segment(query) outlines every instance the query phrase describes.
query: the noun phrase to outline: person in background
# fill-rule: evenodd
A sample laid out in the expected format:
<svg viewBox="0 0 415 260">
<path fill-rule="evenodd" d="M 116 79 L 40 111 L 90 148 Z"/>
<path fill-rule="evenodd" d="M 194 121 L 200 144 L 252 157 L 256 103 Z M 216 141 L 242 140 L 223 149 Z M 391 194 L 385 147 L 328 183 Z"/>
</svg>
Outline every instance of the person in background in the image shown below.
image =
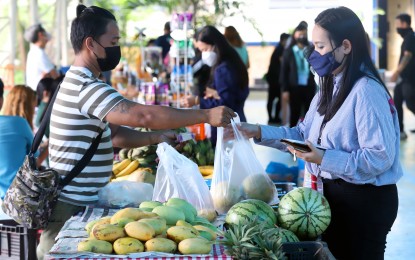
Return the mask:
<svg viewBox="0 0 415 260">
<path fill-rule="evenodd" d="M 199 96 L 199 100 L 200 99 L 204 98 L 205 93 L 209 80 L 211 72 L 211 67 L 204 63 L 202 57 L 202 53 L 199 49 L 198 44 L 198 38 L 200 30 L 197 30 L 195 34 L 194 33 L 193 44 L 195 47 L 195 56 L 193 60 L 192 68 L 194 84 L 195 87 L 193 91 L 193 95 L 198 96 Z"/>
<path fill-rule="evenodd" d="M 171 34 L 170 22 L 166 22 L 164 26 L 164 34 L 158 37 L 155 42 L 155 45 L 161 47 L 162 49 L 162 56 L 163 60 L 165 59 L 170 50 L 171 44 L 171 39 L 170 32 Z"/>
<path fill-rule="evenodd" d="M 1 79 L 0 77 L 0 111 L 2 108 L 3 102 L 4 88 L 4 84 L 2 80 Z"/>
<path fill-rule="evenodd" d="M 26 29 L 24 34 L 24 38 L 30 43 L 30 49 L 27 56 L 26 71 L 26 84 L 30 87 L 35 91 L 39 82 L 42 78 L 50 77 L 56 79 L 61 74 L 56 70 L 54 65 L 46 54 L 45 49 L 47 43 L 50 39 L 50 34 L 43 28 L 41 24 L 36 24 Z"/>
<path fill-rule="evenodd" d="M 330 205 L 331 213 L 331 221 L 327 229 L 322 235 L 322 241 L 327 242 L 329 249 L 336 259 L 384 259 L 387 236 L 397 216 L 398 206 L 398 194 L 396 184 L 403 174 L 400 162 L 400 131 L 397 112 L 390 94 L 381 79 L 369 53 L 363 25 L 355 13 L 346 7 L 326 9 L 316 17 L 312 35 L 314 45 L 306 54 L 310 64 L 319 76 L 321 84 L 319 92 L 315 96 L 303 122 L 294 127 L 276 127 L 243 123 L 240 130 L 250 137 L 258 144 L 273 147 L 282 150 L 287 150 L 287 146 L 280 142 L 283 137 L 305 142 L 312 151 L 303 153 L 288 147 L 290 152 L 306 161 L 306 169 L 322 183 L 324 195 Z M 316 148 L 316 144 L 322 146 L 325 150 Z"/>
<path fill-rule="evenodd" d="M 316 91 L 316 84 L 308 63 L 304 56 L 303 51 L 305 47 L 309 45 L 309 42 L 307 36 L 307 28 L 302 21 L 295 29 L 292 36 L 291 42 L 287 49 L 284 51 L 281 66 L 280 76 L 279 80 L 284 98 L 288 95 L 289 97 L 290 119 L 290 126 L 295 126 L 308 109 L 312 99 Z"/>
<path fill-rule="evenodd" d="M 36 99 L 35 92 L 29 87 L 22 85 L 15 85 L 6 96 L 0 117 L 0 198 L 3 199 L 8 188 L 12 182 L 18 170 L 24 162 L 24 158 L 30 151 L 33 139 L 33 119 L 36 103 Z M 45 158 L 42 154 L 37 161 L 38 167 L 41 164 L 40 157 Z M 2 90 L 0 90 L 0 94 L 2 94 Z"/>
<path fill-rule="evenodd" d="M 222 105 L 229 107 L 235 111 L 239 115 L 241 122 L 245 122 L 246 118 L 243 110 L 245 102 L 249 94 L 248 79 L 248 73 L 244 64 L 238 54 L 221 33 L 214 26 L 205 26 L 200 32 L 198 38 L 198 47 L 202 54 L 202 59 L 204 63 L 211 67 L 211 73 L 209 87 L 206 88 L 204 98 L 200 99 L 196 96 L 191 95 L 183 97 L 181 101 L 181 106 L 186 107 L 192 107 L 195 105 L 200 105 L 200 108 L 213 108 Z M 212 127 L 211 140 L 214 146 L 216 143 L 217 129 Z"/>
<path fill-rule="evenodd" d="M 249 58 L 248 52 L 246 46 L 240 36 L 237 30 L 232 26 L 229 26 L 225 28 L 224 35 L 225 37 L 231 45 L 237 52 L 241 58 L 247 69 L 250 67 Z"/>
<path fill-rule="evenodd" d="M 131 148 L 166 142 L 173 144 L 177 138 L 174 131 L 166 130 L 202 123 L 208 123 L 214 126 L 224 126 L 230 123 L 231 118 L 235 116 L 233 110 L 223 106 L 205 110 L 187 109 L 176 109 L 166 106 L 159 106 L 143 105 L 124 98 L 112 87 L 97 79 L 102 71 L 112 70 L 120 63 L 121 51 L 119 43 L 120 37 L 120 32 L 114 15 L 106 9 L 94 6 L 87 7 L 81 4 L 77 6 L 76 17 L 72 22 L 70 37 L 75 56 L 74 63 L 66 73 L 64 80 L 61 84 L 53 106 L 50 122 L 49 152 L 50 167 L 58 172 L 60 176 L 66 175 L 77 164 L 96 137 L 102 134 L 97 150 L 85 168 L 67 185 L 62 189 L 57 202 L 52 211 L 48 225 L 42 232 L 37 250 L 37 259 L 42 260 L 44 256 L 54 245 L 56 236 L 64 224 L 72 215 L 85 210 L 86 206 L 97 204 L 99 190 L 109 183 L 112 172 L 113 156 L 113 147 L 126 148 Z M 130 128 L 141 127 L 160 130 L 151 132 L 139 132 Z"/>
<path fill-rule="evenodd" d="M 400 139 L 403 140 L 407 139 L 407 135 L 404 130 L 403 115 L 403 102 L 405 102 L 408 109 L 415 114 L 415 42 L 415 37 L 413 29 L 411 27 L 411 16 L 405 13 L 397 16 L 396 19 L 396 28 L 397 32 L 403 39 L 401 47 L 401 51 L 398 68 L 393 73 L 391 77 L 391 82 L 397 82 L 394 91 L 394 102 L 397 108 L 400 128 Z M 411 132 L 415 132 L 415 130 L 411 130 Z"/>
<path fill-rule="evenodd" d="M 283 33 L 280 36 L 279 44 L 275 48 L 272 54 L 267 74 L 266 73 L 265 78 L 268 84 L 268 95 L 267 108 L 269 120 L 268 119 L 268 124 L 281 124 L 282 121 L 279 115 L 281 108 L 281 90 L 280 85 L 279 78 L 281 67 L 282 56 L 286 45 L 287 39 L 289 38 L 289 34 Z M 272 112 L 274 108 L 274 101 L 276 98 L 278 99 L 275 108 L 275 114 L 273 117 Z"/>
</svg>

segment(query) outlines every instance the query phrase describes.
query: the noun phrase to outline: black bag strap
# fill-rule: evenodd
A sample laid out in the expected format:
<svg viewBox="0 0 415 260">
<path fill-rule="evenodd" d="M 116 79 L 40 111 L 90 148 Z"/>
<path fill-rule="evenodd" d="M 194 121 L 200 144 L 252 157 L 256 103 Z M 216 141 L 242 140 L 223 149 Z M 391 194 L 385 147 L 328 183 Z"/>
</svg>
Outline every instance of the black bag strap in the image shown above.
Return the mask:
<svg viewBox="0 0 415 260">
<path fill-rule="evenodd" d="M 60 181 L 59 186 L 62 188 L 73 180 L 86 166 L 89 163 L 96 151 L 100 142 L 102 135 L 105 129 L 105 128 L 100 130 L 98 135 L 93 141 L 91 145 L 81 159 L 67 175 Z M 30 159 L 33 166 L 36 166 L 35 159 L 34 155 L 38 148 L 41 142 L 48 124 L 49 124 L 53 105 L 55 101 L 60 88 L 60 84 L 59 84 L 52 98 L 49 103 L 39 128 L 35 135 L 29 155 L 28 155 Z M 86 82 L 82 86 L 84 87 L 88 85 L 98 81 L 99 80 L 95 80 Z"/>
</svg>

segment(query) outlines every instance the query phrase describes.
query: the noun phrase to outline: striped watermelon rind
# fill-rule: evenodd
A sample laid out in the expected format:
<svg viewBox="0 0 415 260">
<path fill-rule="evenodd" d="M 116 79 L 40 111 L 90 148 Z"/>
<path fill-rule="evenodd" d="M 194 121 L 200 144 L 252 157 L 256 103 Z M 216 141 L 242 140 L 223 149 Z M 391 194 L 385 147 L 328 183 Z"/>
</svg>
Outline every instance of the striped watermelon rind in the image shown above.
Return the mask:
<svg viewBox="0 0 415 260">
<path fill-rule="evenodd" d="M 225 222 L 230 225 L 235 224 L 246 224 L 254 220 L 261 222 L 265 222 L 266 226 L 273 227 L 276 223 L 277 218 L 272 207 L 266 203 L 260 200 L 254 199 L 248 199 L 237 203 L 231 207 L 226 215 Z"/>
<path fill-rule="evenodd" d="M 280 228 L 279 229 L 279 234 L 281 241 L 281 243 L 294 242 L 298 242 L 300 241 L 298 237 L 291 231 L 286 229 Z"/>
<path fill-rule="evenodd" d="M 301 240 L 308 239 L 314 239 L 325 231 L 330 223 L 331 219 L 331 212 L 330 207 L 325 197 L 317 191 L 305 187 L 301 187 L 293 190 L 283 196 L 278 207 L 279 222 L 280 226 L 295 233 Z"/>
</svg>

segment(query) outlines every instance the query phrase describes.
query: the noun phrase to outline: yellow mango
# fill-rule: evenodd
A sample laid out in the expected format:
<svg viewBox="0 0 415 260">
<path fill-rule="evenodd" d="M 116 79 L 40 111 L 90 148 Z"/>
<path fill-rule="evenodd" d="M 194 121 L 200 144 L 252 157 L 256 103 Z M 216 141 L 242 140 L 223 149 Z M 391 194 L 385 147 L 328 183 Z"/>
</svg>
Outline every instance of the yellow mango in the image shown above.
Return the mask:
<svg viewBox="0 0 415 260">
<path fill-rule="evenodd" d="M 177 249 L 177 246 L 175 242 L 169 239 L 163 238 L 155 238 L 148 240 L 145 244 L 145 250 L 148 251 L 160 252 L 171 253 L 175 253 Z"/>
<path fill-rule="evenodd" d="M 156 232 L 155 231 L 153 227 L 146 223 L 140 222 L 134 221 L 136 222 L 131 222 L 126 225 L 124 229 L 128 236 L 135 238 L 141 241 L 147 241 L 155 237 Z"/>
<path fill-rule="evenodd" d="M 128 237 L 123 237 L 125 238 L 120 238 L 116 240 L 113 244 L 113 246 L 115 253 L 119 255 L 123 255 L 131 253 L 136 253 L 143 252 L 144 250 L 144 245 L 138 240 L 134 238 Z"/>
</svg>

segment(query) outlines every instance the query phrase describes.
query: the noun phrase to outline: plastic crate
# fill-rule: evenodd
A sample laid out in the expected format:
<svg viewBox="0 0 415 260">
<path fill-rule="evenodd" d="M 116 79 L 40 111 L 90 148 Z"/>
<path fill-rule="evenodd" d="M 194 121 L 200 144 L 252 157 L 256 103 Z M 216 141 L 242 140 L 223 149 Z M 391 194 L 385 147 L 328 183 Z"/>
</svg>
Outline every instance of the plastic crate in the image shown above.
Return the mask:
<svg viewBox="0 0 415 260">
<path fill-rule="evenodd" d="M 325 259 L 334 259 L 327 246 L 326 242 L 312 241 L 305 241 L 301 242 L 295 242 L 283 243 L 282 246 L 283 251 L 288 260 L 311 260 L 316 259 L 320 260 Z"/>
<path fill-rule="evenodd" d="M 32 260 L 36 260 L 36 241 L 37 231 L 35 230 L 28 229 L 20 225 L 16 225 L 14 221 L 6 221 L 2 220 L 0 223 L 0 259 Z"/>
</svg>

